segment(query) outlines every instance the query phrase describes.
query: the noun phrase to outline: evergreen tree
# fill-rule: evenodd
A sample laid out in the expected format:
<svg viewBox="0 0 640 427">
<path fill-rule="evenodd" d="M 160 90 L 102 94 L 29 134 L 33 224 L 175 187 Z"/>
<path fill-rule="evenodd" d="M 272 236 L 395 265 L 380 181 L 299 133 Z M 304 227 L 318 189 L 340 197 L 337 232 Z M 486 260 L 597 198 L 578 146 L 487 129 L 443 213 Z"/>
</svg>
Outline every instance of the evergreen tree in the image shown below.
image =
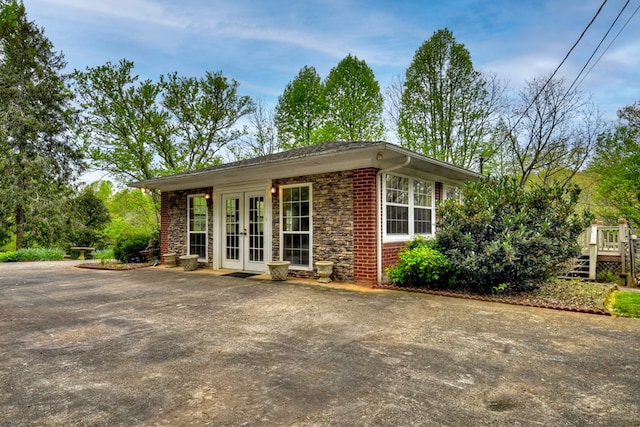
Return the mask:
<svg viewBox="0 0 640 427">
<path fill-rule="evenodd" d="M 6 241 L 13 231 L 16 237 L 16 249 L 22 248 L 30 232 L 37 232 L 36 225 L 45 215 L 40 208 L 52 201 L 59 200 L 82 167 L 82 155 L 69 138 L 68 126 L 73 117 L 70 105 L 72 94 L 65 85 L 65 78 L 62 73 L 65 66 L 62 54 L 54 52 L 52 43 L 46 38 L 43 31 L 27 19 L 24 5 L 13 0 L 0 0 L 0 219 L 0 241 Z"/>
</svg>

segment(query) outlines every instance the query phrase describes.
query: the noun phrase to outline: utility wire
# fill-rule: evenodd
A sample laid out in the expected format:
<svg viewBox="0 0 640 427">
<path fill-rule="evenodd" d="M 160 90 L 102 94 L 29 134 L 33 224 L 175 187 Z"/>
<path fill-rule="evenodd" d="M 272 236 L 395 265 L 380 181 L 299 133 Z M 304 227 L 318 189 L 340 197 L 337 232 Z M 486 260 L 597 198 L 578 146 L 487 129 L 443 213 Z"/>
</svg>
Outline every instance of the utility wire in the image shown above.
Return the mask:
<svg viewBox="0 0 640 427">
<path fill-rule="evenodd" d="M 528 105 L 524 111 L 519 117 L 515 124 L 510 128 L 509 134 L 511 134 L 526 115 L 531 107 L 532 107 L 542 93 L 546 87 L 551 81 L 561 67 L 566 61 L 571 53 L 582 39 L 588 30 L 602 10 L 608 0 L 604 0 L 600 6 L 596 13 L 588 24 L 582 32 L 580 36 L 570 49 L 560 64 L 556 68 L 552 74 L 542 86 Z"/>
<path fill-rule="evenodd" d="M 563 99 L 566 98 L 580 77 L 595 55 L 617 22 L 621 15 L 629 4 L 630 0 L 627 0 L 618 14 L 592 53 L 580 71 L 564 94 Z"/>
<path fill-rule="evenodd" d="M 603 57 L 604 55 L 616 40 L 632 19 L 640 9 L 640 5 L 638 5 L 631 15 L 627 20 L 622 27 L 611 41 L 604 50 L 598 58 L 587 72 L 577 85 L 576 88 L 580 86 L 582 83 L 595 67 Z"/>
</svg>

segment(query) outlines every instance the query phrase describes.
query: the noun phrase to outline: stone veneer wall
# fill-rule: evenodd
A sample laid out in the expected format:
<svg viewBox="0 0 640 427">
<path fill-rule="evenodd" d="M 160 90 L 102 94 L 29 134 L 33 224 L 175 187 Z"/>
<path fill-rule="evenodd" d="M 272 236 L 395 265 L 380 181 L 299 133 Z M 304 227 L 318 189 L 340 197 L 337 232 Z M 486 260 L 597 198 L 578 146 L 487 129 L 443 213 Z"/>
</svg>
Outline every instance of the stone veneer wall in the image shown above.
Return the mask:
<svg viewBox="0 0 640 427">
<path fill-rule="evenodd" d="M 351 283 L 354 279 L 353 267 L 354 263 L 353 240 L 354 221 L 353 214 L 353 171 L 343 171 L 342 172 L 328 173 L 274 180 L 274 186 L 312 183 L 313 254 L 314 271 L 289 269 L 289 276 L 311 278 L 318 277 L 315 271 L 315 261 L 334 261 L 332 280 Z M 280 259 L 280 202 L 279 197 L 274 197 L 272 202 L 273 232 L 272 236 L 273 246 L 272 256 L 274 260 Z"/>
<path fill-rule="evenodd" d="M 166 192 L 162 194 L 161 201 L 161 250 L 165 253 L 170 253 L 175 252 L 178 256 L 185 255 L 188 253 L 187 240 L 188 227 L 187 220 L 188 196 L 207 193 L 212 194 L 212 188 L 201 188 L 189 190 Z M 213 262 L 213 227 L 211 226 L 213 215 L 213 203 L 208 202 L 208 235 L 207 239 L 208 245 L 208 256 L 207 265 L 211 266 Z"/>
</svg>

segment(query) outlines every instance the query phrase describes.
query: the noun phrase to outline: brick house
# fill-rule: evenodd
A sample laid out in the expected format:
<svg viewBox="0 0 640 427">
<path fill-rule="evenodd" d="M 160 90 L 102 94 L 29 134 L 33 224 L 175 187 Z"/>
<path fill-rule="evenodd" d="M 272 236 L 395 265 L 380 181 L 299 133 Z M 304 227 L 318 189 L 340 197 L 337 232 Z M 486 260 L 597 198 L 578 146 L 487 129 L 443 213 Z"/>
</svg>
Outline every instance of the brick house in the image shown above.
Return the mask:
<svg viewBox="0 0 640 427">
<path fill-rule="evenodd" d="M 416 235 L 435 235 L 435 203 L 446 197 L 455 197 L 457 188 L 466 181 L 478 179 L 480 175 L 385 142 L 330 142 L 179 174 L 131 183 L 132 187 L 159 190 L 161 194 L 161 253 L 198 254 L 201 267 L 258 272 L 268 272 L 266 262 L 273 260 L 287 260 L 291 262 L 289 276 L 315 277 L 314 265 L 315 261 L 334 261 L 333 278 L 338 281 L 368 284 L 383 282 L 385 268 L 395 262 L 399 250 Z"/>
</svg>

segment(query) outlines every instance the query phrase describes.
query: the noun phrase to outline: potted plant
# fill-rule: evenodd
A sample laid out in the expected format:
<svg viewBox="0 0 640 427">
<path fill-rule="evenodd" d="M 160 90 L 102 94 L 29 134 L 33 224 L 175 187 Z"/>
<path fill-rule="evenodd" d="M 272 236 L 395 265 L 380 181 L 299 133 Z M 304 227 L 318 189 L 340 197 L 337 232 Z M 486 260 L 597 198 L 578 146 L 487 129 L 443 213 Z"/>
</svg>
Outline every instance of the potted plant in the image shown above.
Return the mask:
<svg viewBox="0 0 640 427">
<path fill-rule="evenodd" d="M 330 261 L 317 261 L 316 264 L 317 272 L 320 277 L 317 282 L 324 283 L 330 283 L 331 281 L 330 277 L 333 271 L 334 262 Z"/>
<path fill-rule="evenodd" d="M 290 263 L 289 261 L 272 261 L 266 263 L 269 268 L 270 273 L 272 281 L 285 281 L 287 278 L 288 270 Z"/>
<path fill-rule="evenodd" d="M 196 255 L 184 255 L 179 257 L 184 269 L 184 271 L 193 271 L 197 269 L 199 255 L 195 254 Z"/>
<path fill-rule="evenodd" d="M 176 253 L 166 253 L 168 254 L 163 254 L 164 261 L 167 268 L 172 268 L 176 267 L 177 255 Z"/>
</svg>

